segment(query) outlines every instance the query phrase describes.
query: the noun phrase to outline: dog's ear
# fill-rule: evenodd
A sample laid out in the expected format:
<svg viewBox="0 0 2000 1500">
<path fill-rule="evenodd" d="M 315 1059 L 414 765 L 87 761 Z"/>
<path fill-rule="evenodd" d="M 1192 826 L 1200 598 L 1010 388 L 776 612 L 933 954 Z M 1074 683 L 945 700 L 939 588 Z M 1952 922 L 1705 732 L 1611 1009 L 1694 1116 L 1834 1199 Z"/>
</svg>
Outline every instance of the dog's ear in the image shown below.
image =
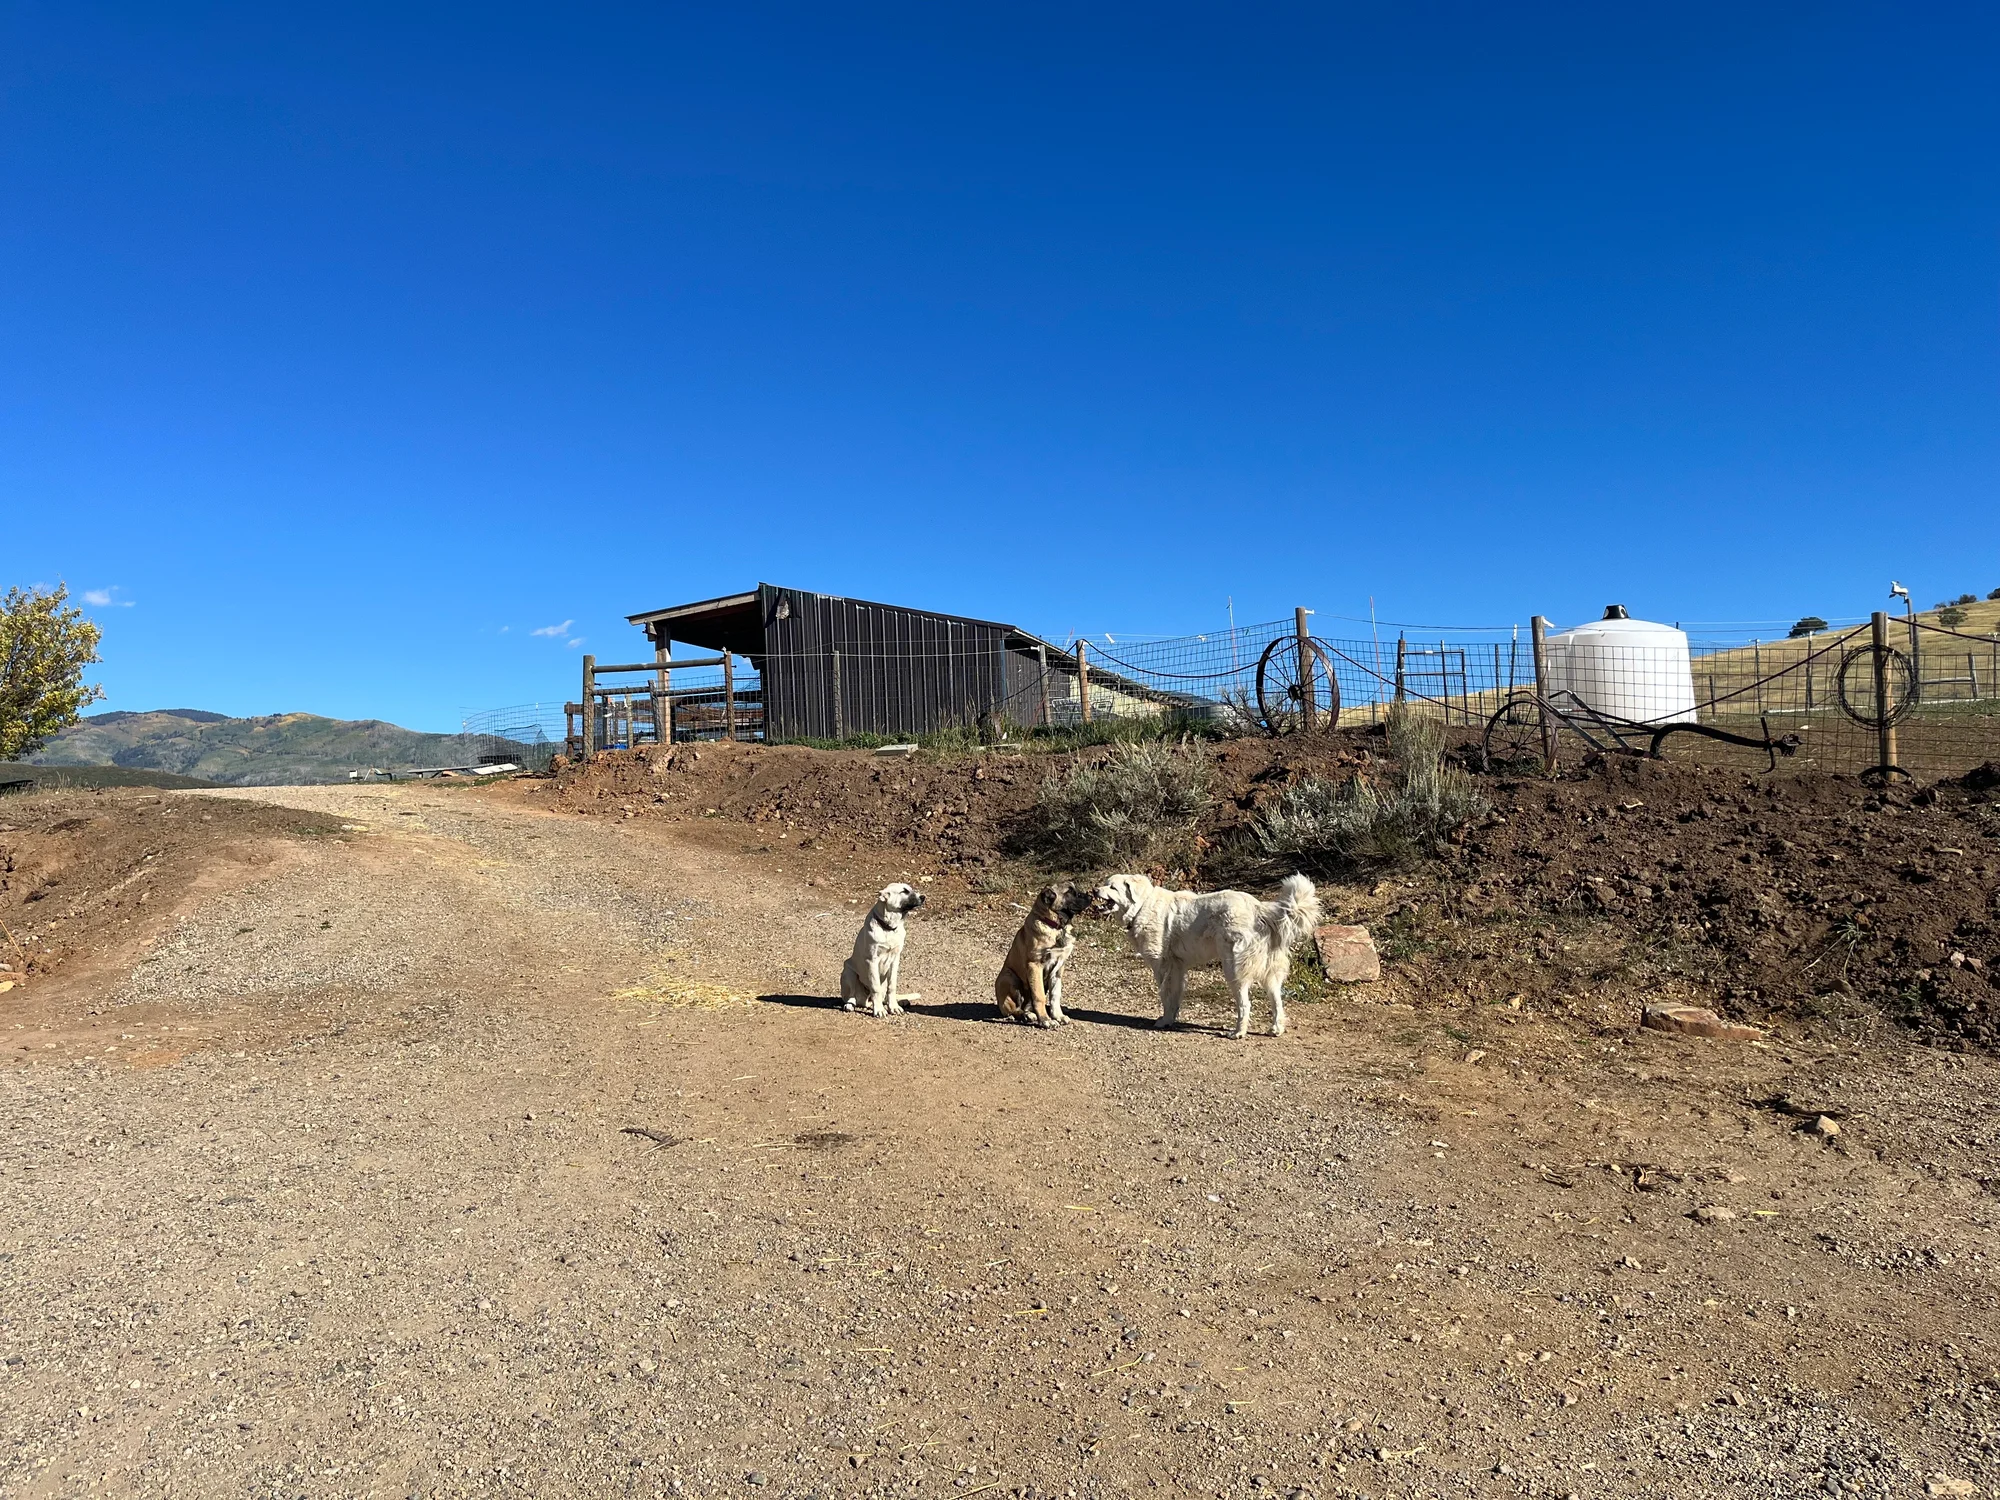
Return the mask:
<svg viewBox="0 0 2000 1500">
<path fill-rule="evenodd" d="M 1061 899 L 1062 891 L 1060 887 L 1052 884 L 1043 888 L 1036 898 L 1036 904 L 1054 907 L 1058 905 Z"/>
<path fill-rule="evenodd" d="M 902 887 L 897 884 L 891 884 L 881 889 L 878 893 L 878 902 L 887 907 L 894 909 Z"/>
</svg>

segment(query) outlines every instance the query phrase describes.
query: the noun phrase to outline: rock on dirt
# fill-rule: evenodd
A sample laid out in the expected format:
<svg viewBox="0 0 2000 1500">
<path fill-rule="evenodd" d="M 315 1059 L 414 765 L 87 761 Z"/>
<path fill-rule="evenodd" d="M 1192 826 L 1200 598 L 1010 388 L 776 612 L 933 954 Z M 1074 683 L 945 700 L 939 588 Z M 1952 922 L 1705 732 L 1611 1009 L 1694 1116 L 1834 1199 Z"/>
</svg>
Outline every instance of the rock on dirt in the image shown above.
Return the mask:
<svg viewBox="0 0 2000 1500">
<path fill-rule="evenodd" d="M 1642 1010 L 1641 1025 L 1647 1028 L 1713 1039 L 1736 1040 L 1758 1040 L 1768 1035 L 1762 1028 L 1746 1024 L 1724 1021 L 1713 1009 L 1688 1005 L 1648 1005 Z"/>
<path fill-rule="evenodd" d="M 1378 981 L 1381 977 L 1381 966 L 1378 951 L 1367 926 L 1326 924 L 1317 928 L 1314 935 L 1318 954 L 1327 980 L 1346 983 Z"/>
</svg>

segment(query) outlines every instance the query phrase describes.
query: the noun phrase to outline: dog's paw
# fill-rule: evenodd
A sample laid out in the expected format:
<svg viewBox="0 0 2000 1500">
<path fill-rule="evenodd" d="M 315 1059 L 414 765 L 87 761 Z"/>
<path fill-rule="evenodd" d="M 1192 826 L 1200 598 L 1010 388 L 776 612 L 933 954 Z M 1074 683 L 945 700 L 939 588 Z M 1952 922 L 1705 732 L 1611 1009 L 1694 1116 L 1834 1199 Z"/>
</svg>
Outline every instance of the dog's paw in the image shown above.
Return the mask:
<svg viewBox="0 0 2000 1500">
<path fill-rule="evenodd" d="M 1162 1017 L 1152 1023 L 1152 1029 L 1159 1030 L 1173 1029 L 1178 1023 L 1174 1020 Z"/>
</svg>

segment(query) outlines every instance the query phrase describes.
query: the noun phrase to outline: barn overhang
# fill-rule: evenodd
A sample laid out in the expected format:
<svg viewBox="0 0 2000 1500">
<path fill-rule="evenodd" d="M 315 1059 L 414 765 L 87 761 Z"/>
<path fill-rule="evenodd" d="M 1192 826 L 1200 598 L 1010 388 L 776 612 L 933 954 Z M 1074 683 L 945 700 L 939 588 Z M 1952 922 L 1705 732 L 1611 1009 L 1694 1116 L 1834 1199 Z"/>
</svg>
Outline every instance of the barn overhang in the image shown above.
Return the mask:
<svg viewBox="0 0 2000 1500">
<path fill-rule="evenodd" d="M 764 620 L 757 590 L 630 615 L 627 622 L 640 626 L 656 644 L 674 640 L 696 647 L 753 658 L 762 655 L 764 648 Z"/>
</svg>

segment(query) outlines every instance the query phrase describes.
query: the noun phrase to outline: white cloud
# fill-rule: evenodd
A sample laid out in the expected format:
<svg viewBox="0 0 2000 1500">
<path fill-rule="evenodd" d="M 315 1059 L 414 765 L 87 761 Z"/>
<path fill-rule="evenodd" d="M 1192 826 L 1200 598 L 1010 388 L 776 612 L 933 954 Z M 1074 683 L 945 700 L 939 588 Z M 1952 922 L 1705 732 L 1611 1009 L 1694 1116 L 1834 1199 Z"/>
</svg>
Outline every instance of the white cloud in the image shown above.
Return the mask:
<svg viewBox="0 0 2000 1500">
<path fill-rule="evenodd" d="M 86 590 L 80 596 L 84 604 L 95 607 L 133 607 L 135 601 L 127 599 L 118 599 L 114 597 L 120 586 L 113 586 L 109 588 Z"/>
<path fill-rule="evenodd" d="M 581 646 L 584 642 L 585 638 L 579 637 L 570 640 L 566 643 L 568 647 L 573 648 Z"/>
<path fill-rule="evenodd" d="M 554 638 L 566 636 L 575 621 L 567 619 L 559 624 L 536 628 L 530 632 L 533 636 Z"/>
</svg>

